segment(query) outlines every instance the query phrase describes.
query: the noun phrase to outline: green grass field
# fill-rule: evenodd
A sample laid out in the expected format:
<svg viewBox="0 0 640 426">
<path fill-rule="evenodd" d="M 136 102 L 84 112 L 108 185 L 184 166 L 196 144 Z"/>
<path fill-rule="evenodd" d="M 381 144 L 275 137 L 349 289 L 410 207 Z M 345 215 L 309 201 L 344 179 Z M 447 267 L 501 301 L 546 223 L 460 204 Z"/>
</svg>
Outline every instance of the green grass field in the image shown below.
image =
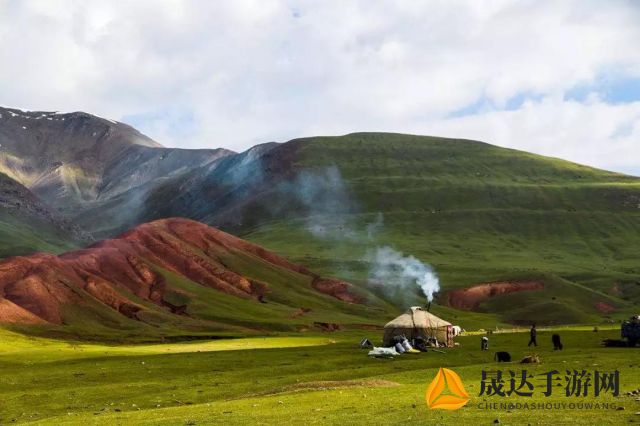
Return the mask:
<svg viewBox="0 0 640 426">
<path fill-rule="evenodd" d="M 402 356 L 393 360 L 371 359 L 358 346 L 359 339 L 365 335 L 377 342 L 380 331 L 367 331 L 146 345 L 104 345 L 30 337 L 4 330 L 0 334 L 0 424 L 28 423 L 45 424 L 93 424 L 116 425 L 145 424 L 180 425 L 225 424 L 407 424 L 492 424 L 497 419 L 503 424 L 572 424 L 591 425 L 640 423 L 640 404 L 634 396 L 566 397 L 558 387 L 551 397 L 479 397 L 482 368 L 521 371 L 522 364 L 514 363 L 496 365 L 492 359 L 494 350 L 507 350 L 518 360 L 529 353 L 526 333 L 492 334 L 490 352 L 480 352 L 478 334 L 458 338 L 459 347 L 440 353 L 433 352 Z M 612 329 L 595 333 L 588 328 L 560 329 L 566 349 L 559 353 L 551 350 L 550 331 L 540 330 L 537 351 L 543 363 L 524 367 L 533 375 L 553 370 L 620 370 L 620 394 L 640 387 L 639 349 L 600 347 L 603 337 L 617 337 L 619 332 Z M 456 411 L 429 410 L 424 401 L 425 389 L 440 367 L 451 368 L 460 375 L 471 397 L 468 405 Z M 596 402 L 614 404 L 625 409 L 591 410 L 501 410 L 478 408 L 481 402 Z M 534 379 L 535 391 L 543 390 Z"/>
</svg>

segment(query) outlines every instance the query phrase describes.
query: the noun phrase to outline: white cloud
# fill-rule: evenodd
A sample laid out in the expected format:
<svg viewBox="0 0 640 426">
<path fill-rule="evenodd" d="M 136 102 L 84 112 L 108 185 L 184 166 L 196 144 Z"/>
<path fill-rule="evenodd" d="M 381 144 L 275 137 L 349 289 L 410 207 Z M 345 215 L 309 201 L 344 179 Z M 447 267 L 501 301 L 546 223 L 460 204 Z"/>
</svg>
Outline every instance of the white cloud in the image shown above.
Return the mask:
<svg viewBox="0 0 640 426">
<path fill-rule="evenodd" d="M 575 86 L 593 83 L 602 74 L 640 78 L 640 7 L 634 2 L 567 1 L 551 2 L 521 1 L 444 2 L 434 1 L 370 2 L 264 0 L 223 2 L 142 0 L 127 2 L 65 0 L 0 2 L 0 103 L 35 109 L 83 110 L 118 119 L 131 116 L 150 117 L 139 126 L 162 143 L 173 146 L 246 148 L 254 143 L 312 135 L 374 130 L 438 134 L 473 138 L 611 168 L 640 167 L 638 104 L 610 105 L 602 100 L 580 103 L 561 100 L 565 92 Z M 515 111 L 500 111 L 510 99 L 522 93 L 533 93 L 539 98 Z M 493 107 L 468 117 L 447 118 L 481 98 Z"/>
<path fill-rule="evenodd" d="M 515 111 L 494 111 L 477 115 L 439 121 L 425 126 L 420 130 L 440 135 L 473 139 L 480 139 L 497 145 L 530 151 L 540 154 L 562 158 L 580 163 L 600 166 L 623 171 L 640 170 L 640 102 L 618 105 L 610 105 L 597 100 L 583 104 L 559 99 L 547 98 L 539 102 L 529 103 Z"/>
</svg>

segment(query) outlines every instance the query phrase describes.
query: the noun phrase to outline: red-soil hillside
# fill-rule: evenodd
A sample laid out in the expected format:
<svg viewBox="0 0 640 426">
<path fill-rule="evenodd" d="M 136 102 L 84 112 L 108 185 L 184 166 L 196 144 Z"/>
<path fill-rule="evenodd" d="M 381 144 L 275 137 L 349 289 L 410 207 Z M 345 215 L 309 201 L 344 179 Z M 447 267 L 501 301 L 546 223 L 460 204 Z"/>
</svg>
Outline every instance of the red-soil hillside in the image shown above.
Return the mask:
<svg viewBox="0 0 640 426">
<path fill-rule="evenodd" d="M 464 310 L 470 310 L 477 309 L 481 302 L 496 296 L 508 294 L 517 292 L 526 291 L 542 290 L 544 287 L 544 283 L 537 281 L 503 281 L 499 282 L 495 282 L 480 284 L 467 288 L 449 291 L 447 294 L 447 304 L 452 307 Z"/>
<path fill-rule="evenodd" d="M 90 309 L 96 306 L 105 306 L 130 319 L 144 321 L 145 311 L 158 309 L 166 314 L 189 316 L 188 306 L 171 304 L 166 296 L 168 292 L 179 293 L 180 289 L 172 287 L 160 270 L 165 270 L 203 286 L 258 304 L 270 293 L 270 284 L 246 277 L 224 264 L 225 255 L 241 252 L 256 262 L 269 264 L 277 268 L 309 277 L 308 284 L 316 292 L 326 294 L 347 302 L 355 303 L 363 301 L 352 292 L 351 284 L 332 279 L 323 279 L 304 268 L 258 246 L 206 225 L 186 219 L 174 218 L 160 220 L 141 225 L 116 238 L 100 242 L 88 248 L 60 255 L 42 254 L 0 260 L 0 322 L 27 324 L 67 324 L 65 313 L 70 306 Z"/>
</svg>

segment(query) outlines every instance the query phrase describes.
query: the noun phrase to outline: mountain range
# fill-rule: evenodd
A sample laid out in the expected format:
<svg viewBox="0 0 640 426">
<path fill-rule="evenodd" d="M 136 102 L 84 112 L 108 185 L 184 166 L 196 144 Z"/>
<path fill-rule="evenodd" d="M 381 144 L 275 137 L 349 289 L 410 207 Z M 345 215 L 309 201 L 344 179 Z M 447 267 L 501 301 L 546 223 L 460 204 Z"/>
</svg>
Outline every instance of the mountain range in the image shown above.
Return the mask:
<svg viewBox="0 0 640 426">
<path fill-rule="evenodd" d="M 637 238 L 640 234 L 640 178 L 611 172 L 475 141 L 385 133 L 358 133 L 337 137 L 316 137 L 259 145 L 239 154 L 225 149 L 197 150 L 165 148 L 127 125 L 84 113 L 29 112 L 0 107 L 0 185 L 0 254 L 7 256 L 43 251 L 59 253 L 117 236 L 141 224 L 179 216 L 214 226 L 267 248 L 322 275 L 348 280 L 367 302 L 356 315 L 361 319 L 387 315 L 394 306 L 425 302 L 418 288 L 398 288 L 371 281 L 375 251 L 386 246 L 406 257 L 412 256 L 436 268 L 442 288 L 437 299 L 445 313 L 464 319 L 482 312 L 482 317 L 496 322 L 585 323 L 627 315 L 640 300 Z M 359 303 L 337 301 L 336 312 L 347 312 Z M 315 302 L 295 309 L 312 309 Z M 466 302 L 457 304 L 452 295 Z"/>
</svg>

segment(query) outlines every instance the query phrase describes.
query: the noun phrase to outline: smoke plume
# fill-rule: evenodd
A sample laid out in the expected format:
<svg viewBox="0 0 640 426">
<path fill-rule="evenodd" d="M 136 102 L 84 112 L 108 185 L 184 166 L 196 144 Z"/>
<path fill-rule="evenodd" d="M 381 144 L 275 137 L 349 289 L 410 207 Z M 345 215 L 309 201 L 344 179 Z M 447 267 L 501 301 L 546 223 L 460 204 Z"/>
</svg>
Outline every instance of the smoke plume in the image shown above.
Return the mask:
<svg viewBox="0 0 640 426">
<path fill-rule="evenodd" d="M 354 196 L 343 179 L 339 169 L 335 165 L 319 171 L 305 171 L 299 174 L 291 186 L 287 187 L 287 192 L 294 195 L 295 199 L 306 208 L 305 229 L 316 238 L 329 242 L 335 249 L 349 243 L 352 247 L 360 247 L 365 250 L 363 259 L 369 266 L 367 273 L 369 283 L 379 288 L 389 297 L 404 303 L 414 302 L 415 298 L 415 291 L 418 287 L 428 300 L 432 302 L 434 294 L 440 290 L 438 277 L 432 268 L 411 255 L 406 256 L 390 247 L 379 243 L 379 235 L 384 225 L 384 217 L 380 212 L 368 223 L 357 222 L 353 217 L 363 217 L 358 214 L 361 209 Z M 342 272 L 352 273 L 341 267 Z"/>
<path fill-rule="evenodd" d="M 383 290 L 387 289 L 397 294 L 408 295 L 417 284 L 430 303 L 433 299 L 433 295 L 440 289 L 438 276 L 431 267 L 412 256 L 405 256 L 401 253 L 388 246 L 378 247 L 367 255 L 372 265 L 369 278 L 371 282 L 383 285 Z"/>
<path fill-rule="evenodd" d="M 361 237 L 356 225 L 349 215 L 357 211 L 358 207 L 349 193 L 339 170 L 336 166 L 330 166 L 323 170 L 314 172 L 306 171 L 301 172 L 293 183 L 292 187 L 288 189 L 305 208 L 308 213 L 305 219 L 305 226 L 307 231 L 317 238 L 336 241 L 345 240 L 353 241 Z"/>
</svg>

